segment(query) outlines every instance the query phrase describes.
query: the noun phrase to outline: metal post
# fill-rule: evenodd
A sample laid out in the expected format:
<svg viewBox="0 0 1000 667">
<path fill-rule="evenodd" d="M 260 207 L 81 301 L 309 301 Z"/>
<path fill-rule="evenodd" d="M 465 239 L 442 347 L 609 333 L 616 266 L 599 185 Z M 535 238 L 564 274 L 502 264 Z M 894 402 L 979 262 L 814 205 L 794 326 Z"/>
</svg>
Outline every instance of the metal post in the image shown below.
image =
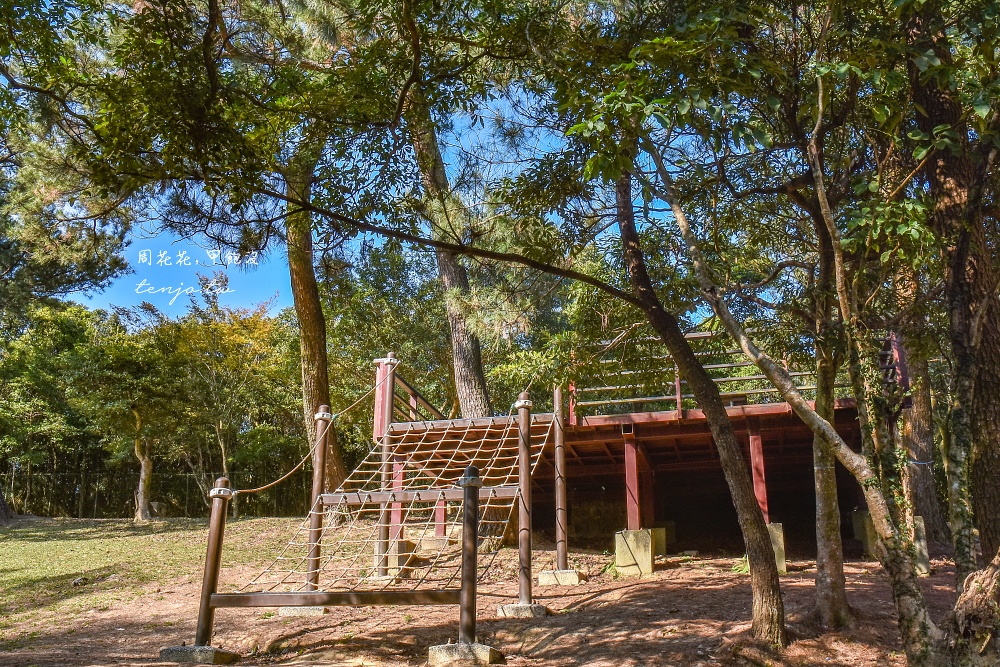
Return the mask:
<svg viewBox="0 0 1000 667">
<path fill-rule="evenodd" d="M 459 639 L 459 643 L 471 644 L 476 642 L 477 567 L 479 508 L 479 490 L 483 485 L 477 466 L 471 465 L 466 468 L 464 476 L 459 480 L 458 485 L 464 488 L 463 503 L 463 533 Z"/>
<path fill-rule="evenodd" d="M 675 405 L 678 419 L 682 418 L 683 402 L 683 398 L 681 382 L 681 377 L 679 367 L 675 363 Z"/>
<path fill-rule="evenodd" d="M 391 488 L 393 475 L 392 468 L 392 456 L 388 433 L 392 422 L 395 396 L 395 368 L 398 362 L 393 352 L 389 352 L 385 358 L 377 361 L 384 368 L 381 398 L 381 405 L 376 405 L 376 411 L 381 414 L 381 419 L 375 421 L 383 428 L 382 432 L 373 434 L 382 444 L 382 463 L 381 474 L 382 490 L 387 491 Z M 391 508 L 389 504 L 383 503 L 380 511 L 379 530 L 375 556 L 377 575 L 383 577 L 388 575 L 388 552 L 390 537 Z"/>
<path fill-rule="evenodd" d="M 306 591 L 314 591 L 318 589 L 323 513 L 322 508 L 317 510 L 316 506 L 319 498 L 325 491 L 326 458 L 328 446 L 328 438 L 332 417 L 329 406 L 321 405 L 315 416 L 317 431 L 315 447 L 313 457 L 313 474 L 309 523 L 308 551 L 306 579 Z"/>
<path fill-rule="evenodd" d="M 212 501 L 208 541 L 195 642 L 195 646 L 208 646 L 211 642 L 214 618 L 214 608 L 211 603 L 211 596 L 217 591 L 221 560 L 221 554 L 229 500 L 234 496 L 228 478 L 222 477 L 216 480 L 214 488 L 210 490 L 209 495 Z"/>
<path fill-rule="evenodd" d="M 556 385 L 554 389 L 553 404 L 555 439 L 554 443 L 555 451 L 555 515 L 556 547 L 556 570 L 568 570 L 568 523 L 566 473 L 565 434 L 562 409 L 563 399 L 562 385 Z"/>
<path fill-rule="evenodd" d="M 531 467 L 530 442 L 531 414 L 532 403 L 527 392 L 522 392 L 514 406 L 518 412 L 519 436 L 519 515 L 518 532 L 519 554 L 519 604 L 529 605 L 532 603 L 531 526 Z"/>
</svg>

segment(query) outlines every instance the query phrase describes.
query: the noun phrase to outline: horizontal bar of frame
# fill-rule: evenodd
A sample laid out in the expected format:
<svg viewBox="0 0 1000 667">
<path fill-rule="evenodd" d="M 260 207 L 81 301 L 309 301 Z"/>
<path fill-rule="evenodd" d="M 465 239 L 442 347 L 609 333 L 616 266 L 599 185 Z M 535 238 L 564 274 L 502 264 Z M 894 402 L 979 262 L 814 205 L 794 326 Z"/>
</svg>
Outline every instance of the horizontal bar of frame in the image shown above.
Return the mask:
<svg viewBox="0 0 1000 667">
<path fill-rule="evenodd" d="M 451 501 L 462 501 L 464 496 L 464 490 L 460 488 L 452 489 L 407 490 L 376 492 L 342 492 L 322 494 L 319 499 L 323 505 L 337 505 L 342 504 L 353 505 L 378 504 L 392 502 L 434 502 L 440 499 Z M 513 498 L 517 496 L 518 486 L 503 486 L 485 487 L 479 490 L 480 500 L 486 500 L 498 498 Z"/>
<path fill-rule="evenodd" d="M 459 604 L 461 591 L 456 590 L 405 591 L 364 591 L 342 592 L 272 592 L 211 594 L 211 606 L 216 608 L 231 607 L 283 607 L 306 606 L 358 606 L 381 605 L 430 605 Z"/>
</svg>

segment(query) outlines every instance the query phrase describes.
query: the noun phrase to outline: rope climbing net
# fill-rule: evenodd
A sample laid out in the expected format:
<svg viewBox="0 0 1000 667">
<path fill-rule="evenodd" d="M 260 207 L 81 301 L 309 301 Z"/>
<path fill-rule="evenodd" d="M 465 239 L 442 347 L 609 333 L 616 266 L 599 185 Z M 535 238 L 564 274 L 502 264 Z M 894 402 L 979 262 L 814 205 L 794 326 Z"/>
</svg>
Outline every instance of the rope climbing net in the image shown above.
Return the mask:
<svg viewBox="0 0 1000 667">
<path fill-rule="evenodd" d="M 478 467 L 484 488 L 480 494 L 477 578 L 482 581 L 496 558 L 518 497 L 521 438 L 518 418 L 510 415 L 496 418 L 395 423 L 389 425 L 385 434 L 336 492 L 319 495 L 305 519 L 271 565 L 241 588 L 241 592 L 350 591 L 401 591 L 457 589 L 461 581 L 462 491 L 456 485 L 469 464 Z M 526 422 L 527 466 L 533 471 L 554 429 L 551 415 L 534 415 Z"/>
</svg>

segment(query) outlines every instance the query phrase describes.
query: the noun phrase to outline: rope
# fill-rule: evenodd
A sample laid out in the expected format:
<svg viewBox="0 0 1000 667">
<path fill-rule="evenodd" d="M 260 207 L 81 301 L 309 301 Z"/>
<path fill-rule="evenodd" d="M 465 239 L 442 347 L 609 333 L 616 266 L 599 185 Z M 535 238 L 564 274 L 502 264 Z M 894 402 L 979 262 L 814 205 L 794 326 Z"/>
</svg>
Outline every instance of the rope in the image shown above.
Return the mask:
<svg viewBox="0 0 1000 667">
<path fill-rule="evenodd" d="M 326 426 L 322 433 L 318 433 L 316 440 L 311 448 L 298 464 L 279 478 L 265 485 L 256 488 L 239 490 L 234 490 L 233 495 L 258 493 L 273 487 L 284 481 L 304 466 L 305 462 L 311 458 L 320 442 L 323 442 L 334 421 L 339 417 L 347 413 L 351 410 L 356 407 L 370 395 L 384 382 L 386 377 L 376 383 L 363 395 L 348 407 L 338 413 L 333 413 L 329 421 L 325 420 Z"/>
</svg>

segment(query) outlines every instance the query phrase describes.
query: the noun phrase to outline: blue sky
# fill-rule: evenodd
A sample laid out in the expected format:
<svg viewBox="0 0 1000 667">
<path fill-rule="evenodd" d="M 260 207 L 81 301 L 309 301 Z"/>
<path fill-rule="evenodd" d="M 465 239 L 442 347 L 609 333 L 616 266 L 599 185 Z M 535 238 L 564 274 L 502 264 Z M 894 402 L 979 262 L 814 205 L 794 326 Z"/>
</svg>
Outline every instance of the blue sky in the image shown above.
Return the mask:
<svg viewBox="0 0 1000 667">
<path fill-rule="evenodd" d="M 218 286 L 220 304 L 232 307 L 251 307 L 270 300 L 272 314 L 293 304 L 286 258 L 283 249 L 260 256 L 238 257 L 201 238 L 182 239 L 164 232 L 153 235 L 140 232 L 132 238 L 124 254 L 132 269 L 131 273 L 121 276 L 102 292 L 75 296 L 70 298 L 91 308 L 131 307 L 147 301 L 168 315 L 181 315 L 190 302 L 190 292 L 200 288 L 198 274 L 211 277 L 218 271 L 228 278 L 228 291 L 224 292 Z"/>
</svg>

